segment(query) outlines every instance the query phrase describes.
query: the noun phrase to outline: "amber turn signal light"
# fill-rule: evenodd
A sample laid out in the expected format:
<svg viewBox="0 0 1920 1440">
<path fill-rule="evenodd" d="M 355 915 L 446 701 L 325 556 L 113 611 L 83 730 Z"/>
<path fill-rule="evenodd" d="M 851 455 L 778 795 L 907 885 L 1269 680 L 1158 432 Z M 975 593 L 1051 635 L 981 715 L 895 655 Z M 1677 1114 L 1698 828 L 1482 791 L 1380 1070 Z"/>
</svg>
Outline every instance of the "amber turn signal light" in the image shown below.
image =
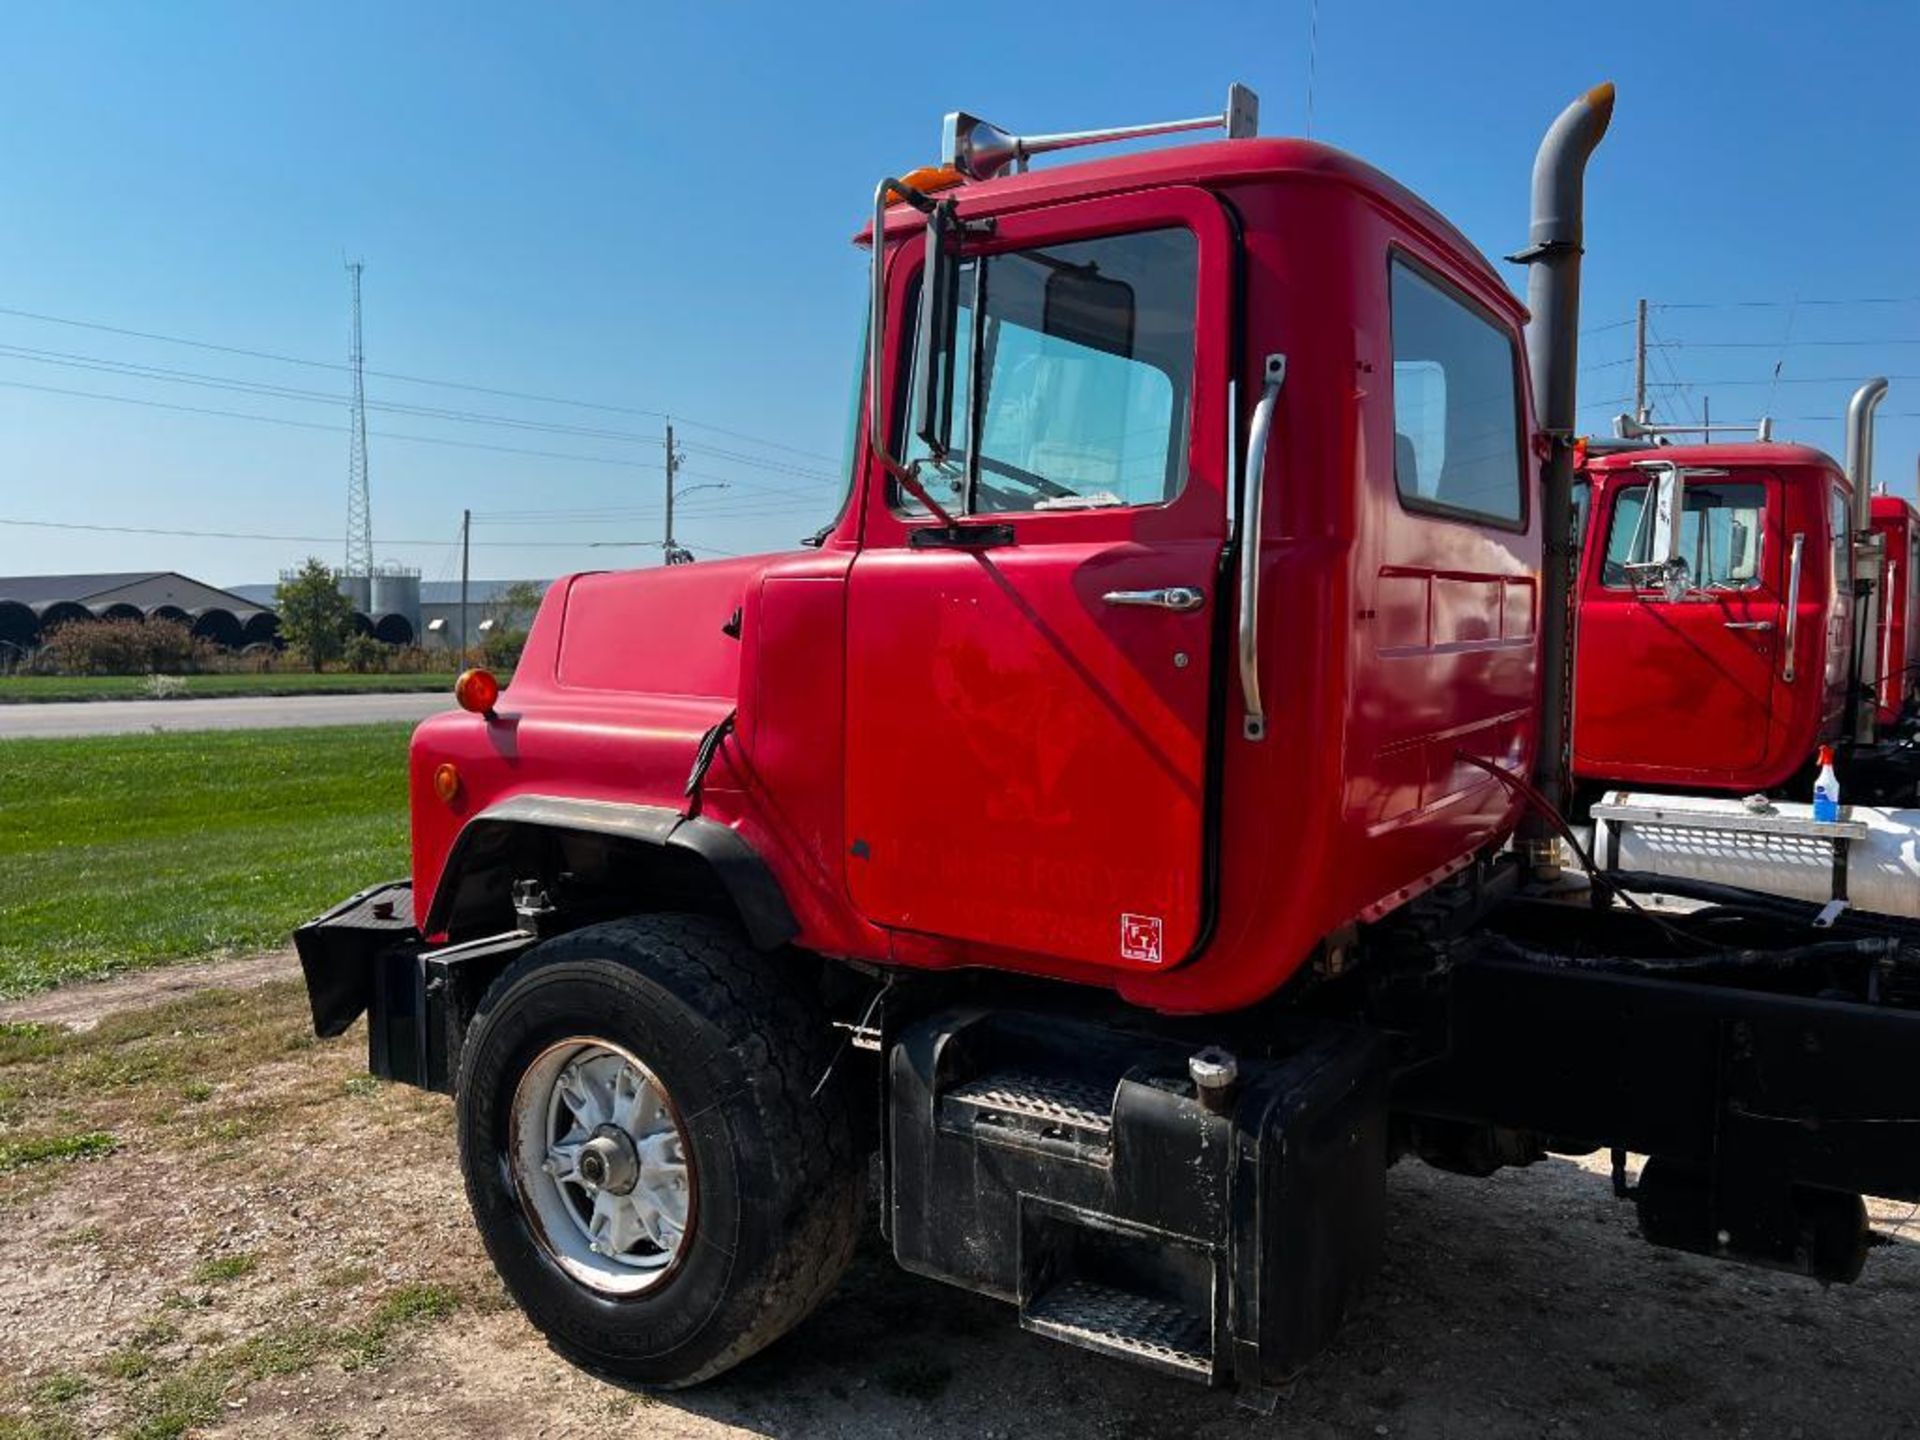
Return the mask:
<svg viewBox="0 0 1920 1440">
<path fill-rule="evenodd" d="M 474 668 L 464 671 L 458 678 L 454 688 L 455 702 L 463 709 L 474 713 L 491 716 L 500 694 L 499 682 L 492 673 L 484 669 Z"/>
<path fill-rule="evenodd" d="M 461 778 L 456 766 L 450 762 L 440 764 L 434 771 L 433 782 L 435 792 L 442 802 L 452 804 L 459 795 L 461 787 Z"/>
</svg>

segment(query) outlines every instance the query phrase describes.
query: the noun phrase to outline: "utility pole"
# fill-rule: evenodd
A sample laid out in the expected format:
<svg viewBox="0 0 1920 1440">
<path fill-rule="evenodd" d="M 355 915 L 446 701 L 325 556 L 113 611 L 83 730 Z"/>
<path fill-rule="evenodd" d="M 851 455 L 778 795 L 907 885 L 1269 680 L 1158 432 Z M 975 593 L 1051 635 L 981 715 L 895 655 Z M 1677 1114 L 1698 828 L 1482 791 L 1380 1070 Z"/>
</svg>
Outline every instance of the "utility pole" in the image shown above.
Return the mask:
<svg viewBox="0 0 1920 1440">
<path fill-rule="evenodd" d="M 677 452 L 672 422 L 668 420 L 666 424 L 665 453 L 665 506 L 664 565 L 691 564 L 693 556 L 677 544 L 674 531 L 674 511 L 677 469 L 680 458 Z"/>
<path fill-rule="evenodd" d="M 1702 400 L 1703 434 L 1703 443 L 1711 444 L 1710 397 L 1703 394 Z"/>
<path fill-rule="evenodd" d="M 674 531 L 674 497 L 677 459 L 676 455 L 673 426 L 669 418 L 666 424 L 665 455 L 665 505 L 664 564 L 673 565 L 675 548 Z"/>
<path fill-rule="evenodd" d="M 1634 387 L 1634 415 L 1636 420 L 1644 425 L 1649 419 L 1646 389 L 1646 374 L 1648 315 L 1648 301 L 1644 298 L 1637 300 Z"/>
<path fill-rule="evenodd" d="M 471 509 L 464 509 L 461 536 L 460 629 L 461 662 L 465 664 L 469 642 L 469 594 Z"/>
</svg>

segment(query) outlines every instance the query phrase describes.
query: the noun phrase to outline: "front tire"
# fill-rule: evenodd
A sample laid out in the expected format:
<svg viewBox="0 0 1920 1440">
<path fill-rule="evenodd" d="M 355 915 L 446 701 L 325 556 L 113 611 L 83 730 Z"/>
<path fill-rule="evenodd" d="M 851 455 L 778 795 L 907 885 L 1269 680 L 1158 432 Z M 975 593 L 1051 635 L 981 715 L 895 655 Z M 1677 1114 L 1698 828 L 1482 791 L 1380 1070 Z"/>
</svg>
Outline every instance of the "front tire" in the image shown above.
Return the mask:
<svg viewBox="0 0 1920 1440">
<path fill-rule="evenodd" d="M 648 1385 L 692 1385 L 735 1365 L 797 1324 L 829 1293 L 851 1259 L 864 1195 L 846 1092 L 836 1077 L 820 1087 L 834 1050 L 827 1016 L 792 962 L 757 954 L 730 926 L 700 917 L 656 915 L 589 927 L 537 945 L 490 987 L 466 1039 L 457 1087 L 459 1150 L 469 1198 L 488 1253 L 510 1292 L 555 1348 L 578 1363 Z"/>
</svg>

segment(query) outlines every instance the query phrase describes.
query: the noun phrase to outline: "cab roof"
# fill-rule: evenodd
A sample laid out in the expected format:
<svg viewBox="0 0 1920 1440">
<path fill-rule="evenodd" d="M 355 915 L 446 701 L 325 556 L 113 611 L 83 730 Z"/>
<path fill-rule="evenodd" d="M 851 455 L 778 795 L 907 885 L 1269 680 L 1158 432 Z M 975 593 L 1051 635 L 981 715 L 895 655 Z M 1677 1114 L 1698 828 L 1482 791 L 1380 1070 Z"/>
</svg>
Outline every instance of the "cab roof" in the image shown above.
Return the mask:
<svg viewBox="0 0 1920 1440">
<path fill-rule="evenodd" d="M 1220 189 L 1242 182 L 1289 177 L 1342 185 L 1373 200 L 1454 253 L 1510 303 L 1515 317 L 1524 320 L 1527 311 L 1486 256 L 1439 211 L 1384 172 L 1340 149 L 1298 137 L 1264 137 L 1222 140 L 1134 152 L 1097 160 L 1049 165 L 1027 173 L 962 184 L 939 193 L 958 200 L 961 215 L 978 206 L 1004 211 L 1182 183 Z M 918 212 L 902 203 L 889 210 L 886 228 L 889 238 L 919 231 L 922 223 Z M 870 224 L 855 235 L 856 244 L 868 243 Z"/>
</svg>

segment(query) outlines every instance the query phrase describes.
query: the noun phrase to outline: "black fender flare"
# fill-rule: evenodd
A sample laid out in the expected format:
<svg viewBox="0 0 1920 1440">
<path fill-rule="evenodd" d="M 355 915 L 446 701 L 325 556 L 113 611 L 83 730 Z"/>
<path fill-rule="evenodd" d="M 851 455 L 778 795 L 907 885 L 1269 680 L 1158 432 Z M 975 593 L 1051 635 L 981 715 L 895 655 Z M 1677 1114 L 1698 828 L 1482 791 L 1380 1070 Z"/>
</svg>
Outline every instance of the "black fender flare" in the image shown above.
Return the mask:
<svg viewBox="0 0 1920 1440">
<path fill-rule="evenodd" d="M 701 858 L 711 869 L 738 913 L 751 943 L 765 951 L 789 943 L 798 933 L 798 926 L 777 879 L 757 851 L 734 829 L 703 817 L 689 817 L 671 807 L 528 794 L 511 797 L 478 813 L 465 824 L 450 850 L 421 931 L 429 936 L 447 930 L 458 897 L 459 877 L 474 848 L 504 828 L 574 832 L 600 835 L 641 845 L 683 850 Z"/>
</svg>

